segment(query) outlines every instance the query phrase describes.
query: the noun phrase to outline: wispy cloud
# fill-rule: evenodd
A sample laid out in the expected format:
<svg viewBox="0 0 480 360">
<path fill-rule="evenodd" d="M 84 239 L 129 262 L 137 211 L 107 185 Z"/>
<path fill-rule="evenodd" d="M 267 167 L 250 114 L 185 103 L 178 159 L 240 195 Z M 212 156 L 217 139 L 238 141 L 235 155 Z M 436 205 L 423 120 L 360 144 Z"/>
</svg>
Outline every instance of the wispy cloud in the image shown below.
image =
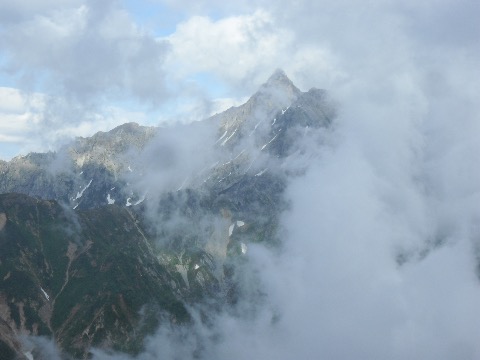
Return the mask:
<svg viewBox="0 0 480 360">
<path fill-rule="evenodd" d="M 55 3 L 45 2 L 35 7 L 36 10 L 24 10 L 22 3 L 10 6 L 5 10 L 20 16 L 1 20 L 0 42 L 4 60 L 3 73 L 15 78 L 18 87 L 25 94 L 36 92 L 43 94 L 43 108 L 36 114 L 39 119 L 31 125 L 44 143 L 51 143 L 49 139 L 59 137 L 58 130 L 89 122 L 94 129 L 100 118 L 105 117 L 108 112 L 108 108 L 126 102 L 142 104 L 146 108 L 162 104 L 168 96 L 164 79 L 163 60 L 167 47 L 166 43 L 155 39 L 152 35 L 133 22 L 129 14 L 114 1 L 98 2 L 75 2 Z"/>
</svg>

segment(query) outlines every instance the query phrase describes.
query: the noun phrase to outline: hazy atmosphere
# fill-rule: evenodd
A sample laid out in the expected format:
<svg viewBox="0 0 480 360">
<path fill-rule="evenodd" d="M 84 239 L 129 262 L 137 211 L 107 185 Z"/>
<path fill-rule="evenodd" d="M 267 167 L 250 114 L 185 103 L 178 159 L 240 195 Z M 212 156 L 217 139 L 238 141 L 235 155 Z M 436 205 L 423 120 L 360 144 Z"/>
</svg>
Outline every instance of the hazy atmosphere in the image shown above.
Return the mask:
<svg viewBox="0 0 480 360">
<path fill-rule="evenodd" d="M 145 348 L 136 356 L 98 349 L 92 350 L 94 359 L 432 359 L 480 359 L 480 64 L 480 4 L 477 0 L 371 1 L 261 1 L 146 0 L 142 1 L 24 0 L 12 1 L 0 0 L 0 159 L 7 161 L 27 153 L 53 151 L 79 136 L 86 137 L 131 121 L 143 125 L 165 127 L 131 164 L 128 183 L 140 198 L 149 197 L 154 205 L 145 205 L 149 224 L 155 227 L 159 209 L 155 207 L 164 192 L 183 190 L 202 178 L 204 172 L 216 164 L 241 158 L 247 152 L 253 159 L 249 166 L 257 177 L 268 171 L 285 175 L 285 190 L 281 196 L 286 205 L 278 219 L 278 248 L 259 243 L 249 244 L 239 277 L 240 296 L 235 306 L 220 308 L 207 322 L 203 318 L 204 304 L 188 307 L 194 321 L 185 326 L 161 325 L 145 342 Z M 205 143 L 226 144 L 231 127 L 219 132 L 210 123 L 203 125 L 201 120 L 245 102 L 279 68 L 304 92 L 313 87 L 326 90 L 336 115 L 330 127 L 307 128 L 285 161 L 266 151 L 247 136 L 222 156 Z M 45 359 L 61 358 L 50 339 L 31 337 L 28 341 L 43 344 Z M 202 216 L 196 225 L 201 230 L 209 220 L 221 229 L 225 218 Z M 272 121 L 266 111 L 255 113 L 255 130 L 262 131 L 262 121 Z M 268 89 L 273 103 L 287 100 Z M 241 217 L 229 232 L 244 225 Z M 179 216 L 174 224 L 188 221 Z"/>
</svg>

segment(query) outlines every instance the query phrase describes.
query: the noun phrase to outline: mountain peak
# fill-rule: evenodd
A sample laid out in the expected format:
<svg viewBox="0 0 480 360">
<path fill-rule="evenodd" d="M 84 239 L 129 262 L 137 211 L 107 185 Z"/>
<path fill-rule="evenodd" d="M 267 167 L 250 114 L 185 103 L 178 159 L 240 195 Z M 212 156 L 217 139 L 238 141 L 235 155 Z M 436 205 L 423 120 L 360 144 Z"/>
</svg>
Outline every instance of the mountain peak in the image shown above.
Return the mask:
<svg viewBox="0 0 480 360">
<path fill-rule="evenodd" d="M 295 90 L 299 92 L 299 91 L 283 70 L 278 68 L 273 73 L 268 79 L 266 83 L 262 86 L 272 87 L 270 86 L 281 87 L 294 88 Z"/>
<path fill-rule="evenodd" d="M 268 79 L 251 98 L 248 102 L 258 102 L 271 105 L 276 104 L 273 106 L 283 108 L 288 106 L 302 93 L 287 76 L 283 70 L 277 69 Z"/>
<path fill-rule="evenodd" d="M 278 94 L 278 93 L 282 93 L 286 94 L 291 101 L 300 95 L 301 91 L 297 88 L 282 69 L 276 69 L 273 73 L 264 84 L 260 87 L 259 92 L 262 93 L 269 93 L 273 91 Z"/>
<path fill-rule="evenodd" d="M 267 83 L 274 82 L 291 82 L 287 75 L 286 74 L 282 69 L 278 68 L 272 73 L 272 74 L 267 81 Z"/>
</svg>

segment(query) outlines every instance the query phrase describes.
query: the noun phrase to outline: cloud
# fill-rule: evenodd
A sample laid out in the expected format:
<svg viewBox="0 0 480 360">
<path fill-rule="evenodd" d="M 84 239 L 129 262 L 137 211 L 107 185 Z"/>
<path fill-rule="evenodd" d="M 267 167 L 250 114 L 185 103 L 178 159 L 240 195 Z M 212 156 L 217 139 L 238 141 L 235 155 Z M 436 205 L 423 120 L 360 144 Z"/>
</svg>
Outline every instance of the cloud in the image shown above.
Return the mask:
<svg viewBox="0 0 480 360">
<path fill-rule="evenodd" d="M 168 56 L 168 65 L 172 70 L 177 72 L 179 76 L 200 72 L 214 72 L 221 77 L 239 82 L 248 77 L 251 73 L 267 66 L 271 67 L 276 63 L 275 56 L 287 46 L 290 40 L 290 34 L 274 25 L 271 17 L 266 11 L 257 11 L 251 15 L 232 16 L 215 21 L 203 16 L 195 16 L 178 25 L 175 33 L 167 38 L 172 47 L 172 51 Z"/>
<path fill-rule="evenodd" d="M 36 13 L 47 11 L 58 8 L 58 0 L 20 0 L 13 2 L 7 2 L 5 1 L 0 3 L 0 23 L 14 23 L 27 18 Z M 66 0 L 61 2 L 63 5 L 74 6 L 81 4 L 82 0 Z"/>
<path fill-rule="evenodd" d="M 442 47 L 455 49 L 458 51 L 464 49 L 472 50 L 478 53 L 479 49 L 478 38 L 474 35 L 480 31 L 480 26 L 475 19 L 475 15 L 480 9 L 480 5 L 477 1 L 464 0 L 459 2 L 449 1 L 427 1 L 420 4 L 413 1 L 408 1 L 397 5 L 407 19 L 406 23 L 409 35 L 415 34 L 415 39 L 422 43 L 427 43 Z"/>
<path fill-rule="evenodd" d="M 43 101 L 41 94 L 34 94 L 27 96 L 15 88 L 4 87 L 0 87 L 0 141 L 1 147 L 0 158 L 8 159 L 17 154 L 19 148 L 27 144 L 32 145 L 29 139 L 32 135 L 30 132 L 34 123 L 38 118 L 42 107 Z"/>
<path fill-rule="evenodd" d="M 331 78 L 341 76 L 341 71 L 337 69 L 332 55 L 327 48 L 318 46 L 314 44 L 304 45 L 298 43 L 294 33 L 288 24 L 280 23 L 270 11 L 259 9 L 247 15 L 228 16 L 215 21 L 205 16 L 194 16 L 178 25 L 175 33 L 165 38 L 171 45 L 171 52 L 167 55 L 166 65 L 170 72 L 181 78 L 200 72 L 213 73 L 228 84 L 252 92 L 277 68 L 283 68 L 296 80 L 297 75 L 304 73 L 313 66 L 320 72 L 324 72 L 325 76 Z"/>
<path fill-rule="evenodd" d="M 183 351 L 181 358 L 230 359 L 272 358 L 339 359 L 363 358 L 396 359 L 477 359 L 480 355 L 478 340 L 480 286 L 476 271 L 480 235 L 478 224 L 480 217 L 480 168 L 475 165 L 480 149 L 477 137 L 479 130 L 476 76 L 478 70 L 467 53 L 450 54 L 444 50 L 445 44 L 423 42 L 411 36 L 401 20 L 402 15 L 380 5 L 373 13 L 356 15 L 354 6 L 341 20 L 351 19 L 353 28 L 364 19 L 363 27 L 353 34 L 344 29 L 337 44 L 330 47 L 346 76 L 340 80 L 331 82 L 333 94 L 340 105 L 339 114 L 329 147 L 306 146 L 313 155 L 306 175 L 290 181 L 286 196 L 293 207 L 283 216 L 283 251 L 279 254 L 259 246 L 249 246 L 249 267 L 244 275 L 248 278 L 253 273 L 256 284 L 265 296 L 260 300 L 246 295 L 235 310 L 227 309 L 206 326 L 200 322 L 180 332 L 163 328 L 147 342 L 145 352 L 138 358 L 151 359 L 169 349 L 165 356 L 174 359 L 177 346 Z M 364 45 L 355 45 L 349 58 L 349 46 L 364 39 Z M 403 254 L 406 262 L 398 263 L 398 254 Z M 304 159 L 289 159 L 293 166 Z M 340 21 L 334 31 L 348 23 Z M 373 25 L 373 30 L 367 31 L 366 25 Z"/>
<path fill-rule="evenodd" d="M 16 85 L 25 95 L 36 93 L 43 93 L 43 106 L 36 112 L 35 130 L 49 146 L 56 146 L 50 140 L 70 132 L 68 128 L 90 128 L 100 130 L 104 118 L 109 116 L 112 107 L 123 107 L 125 112 L 140 108 L 149 109 L 163 103 L 168 96 L 162 67 L 164 55 L 168 48 L 165 42 L 156 40 L 152 35 L 133 22 L 128 13 L 115 1 L 96 2 L 92 1 L 73 1 L 60 4 L 45 1 L 35 4 L 31 10 L 25 10 L 27 2 L 6 6 L 9 12 L 22 15 L 7 19 L 0 18 L 2 25 L 0 33 L 1 54 L 3 58 L 2 73 L 14 80 Z"/>
<path fill-rule="evenodd" d="M 62 359 L 60 352 L 56 347 L 53 341 L 43 337 L 37 336 L 25 336 L 21 339 L 25 350 L 24 355 L 28 358 L 32 358 L 42 360 L 50 359 L 53 360 L 58 360 Z"/>
<path fill-rule="evenodd" d="M 30 151 L 45 151 L 56 150 L 58 146 L 78 136 L 87 137 L 98 131 L 107 131 L 114 127 L 127 122 L 138 121 L 143 122 L 146 115 L 142 112 L 129 111 L 116 107 L 104 107 L 102 113 L 92 113 L 87 117 L 74 122 L 66 122 L 54 127 L 45 127 L 44 115 L 52 110 L 48 108 L 47 104 L 49 96 L 39 93 L 26 93 L 14 88 L 0 87 L 0 141 L 1 147 L 0 158 L 8 160 L 20 153 L 26 153 Z M 64 106 L 72 105 L 64 103 Z"/>
<path fill-rule="evenodd" d="M 130 94 L 142 100 L 158 103 L 165 94 L 161 67 L 163 54 L 166 50 L 165 44 L 157 41 L 133 22 L 126 11 L 117 7 L 114 1 L 101 2 L 86 2 L 78 6 L 65 6 L 34 14 L 28 18 L 13 24 L 6 26 L 2 34 L 2 44 L 9 59 L 7 71 L 20 73 L 30 86 L 36 86 L 35 82 L 52 90 L 57 90 L 56 95 L 81 101 L 94 102 L 93 96 L 116 95 L 115 92 Z"/>
<path fill-rule="evenodd" d="M 442 20 L 450 10 L 455 14 L 461 13 L 467 23 L 474 17 L 459 10 L 457 3 L 431 1 L 418 8 L 409 3 L 406 8 L 389 1 L 380 2 L 370 7 L 350 1 L 332 3 L 301 1 L 285 8 L 281 18 L 274 6 L 269 9 L 270 26 L 283 18 L 282 27 L 299 49 L 311 49 L 313 60 L 316 52 L 331 54 L 330 66 L 343 75 L 326 81 L 340 106 L 330 147 L 308 147 L 315 155 L 305 176 L 291 180 L 286 194 L 293 207 L 283 215 L 284 249 L 280 255 L 259 246 L 249 246 L 249 265 L 266 297 L 258 303 L 254 318 L 225 312 L 213 320 L 213 326 L 198 324 L 183 336 L 191 341 L 201 338 L 201 343 L 182 348 L 184 358 L 235 359 L 257 358 L 276 359 L 306 358 L 473 359 L 480 357 L 476 326 L 480 320 L 480 288 L 476 269 L 480 235 L 478 225 L 480 214 L 480 170 L 476 163 L 480 149 L 477 137 L 479 132 L 477 66 L 472 55 L 479 51 L 476 43 L 468 36 L 459 44 L 439 36 L 451 27 Z M 198 41 L 203 48 L 199 28 L 214 34 L 219 29 L 227 33 L 227 23 L 194 17 L 186 28 L 179 27 L 178 33 Z M 173 333 L 163 329 L 147 343 L 147 352 L 139 358 L 150 359 Z M 302 79 L 306 85 L 323 77 L 312 67 Z M 225 70 L 224 76 L 235 80 L 235 71 L 247 71 L 248 67 Z M 201 55 L 192 54 L 201 68 L 208 69 Z M 239 308 L 251 306 L 252 298 L 245 297 Z M 425 20 L 429 30 L 417 36 Z M 398 254 L 403 254 L 406 262 L 398 263 Z M 221 61 L 214 60 L 216 66 L 223 72 Z M 221 34 L 215 40 L 223 45 Z M 453 36 L 462 37 L 465 29 Z"/>
<path fill-rule="evenodd" d="M 197 122 L 188 125 L 180 124 L 159 128 L 154 138 L 140 152 L 132 155 L 135 162 L 134 167 L 141 175 L 138 179 L 137 174 L 133 174 L 133 178 L 128 181 L 133 183 L 139 193 L 147 193 L 152 204 L 158 205 L 158 201 L 162 194 L 175 191 L 180 188 L 187 187 L 195 181 L 199 181 L 198 177 L 217 160 L 212 147 L 205 145 L 214 143 L 216 134 L 215 123 Z"/>
<path fill-rule="evenodd" d="M 465 0 L 460 2 L 431 0 L 421 3 L 410 1 L 399 3 L 387 0 L 371 3 L 367 8 L 353 1 L 345 0 L 336 2 L 303 0 L 292 3 L 284 1 L 241 1 L 233 3 L 185 0 L 173 2 L 166 0 L 162 2 L 188 14 L 203 14 L 193 17 L 178 26 L 176 40 L 184 51 L 189 39 L 200 40 L 208 35 L 220 41 L 221 47 L 212 53 L 228 59 L 228 49 L 236 50 L 240 60 L 245 56 L 235 40 L 233 45 L 225 44 L 215 34 L 215 29 L 224 30 L 226 34 L 234 28 L 245 29 L 250 18 L 263 19 L 265 26 L 255 28 L 251 40 L 271 37 L 276 40 L 275 34 L 279 34 L 280 46 L 267 47 L 255 57 L 255 46 L 249 50 L 258 62 L 258 68 L 264 65 L 262 52 L 273 66 L 284 68 L 301 88 L 321 85 L 328 88 L 350 75 L 373 68 L 393 73 L 414 57 L 428 61 L 430 65 L 442 63 L 436 57 L 445 59 L 459 52 L 468 53 L 473 60 L 480 49 L 476 36 L 478 25 L 475 16 L 478 5 L 475 1 Z M 306 51 L 311 54 L 305 58 L 311 59 L 301 70 L 294 66 Z M 229 71 L 246 74 L 242 61 L 236 61 Z M 340 76 L 333 76 L 331 72 L 338 72 Z M 199 40 L 199 49 L 205 45 Z M 229 74 L 231 81 L 236 76 Z M 217 66 L 219 60 L 212 60 Z M 219 74 L 224 71 L 220 65 Z M 194 32 L 196 28 L 200 34 Z"/>
<path fill-rule="evenodd" d="M 293 336 L 277 342 L 283 348 L 279 353 L 309 358 L 313 356 L 340 359 L 359 358 L 393 358 L 446 359 L 454 357 L 476 358 L 480 351 L 475 340 L 475 327 L 480 315 L 475 305 L 480 295 L 478 279 L 475 275 L 475 257 L 472 251 L 479 237 L 464 230 L 475 227 L 472 215 L 480 212 L 470 206 L 477 196 L 470 192 L 468 201 L 448 199 L 438 193 L 434 194 L 418 176 L 418 170 L 429 172 L 421 152 L 436 142 L 436 136 L 418 129 L 416 114 L 398 112 L 403 102 L 410 97 L 408 92 L 397 93 L 398 108 L 391 104 L 382 111 L 374 111 L 366 105 L 370 103 L 377 108 L 375 98 L 350 98 L 344 110 L 338 134 L 342 139 L 336 148 L 319 158 L 304 178 L 298 179 L 289 189 L 289 196 L 293 203 L 292 212 L 285 214 L 285 223 L 289 231 L 284 254 L 272 270 L 285 282 L 271 289 L 273 303 L 279 302 L 285 329 Z M 423 260 L 413 259 L 400 268 L 395 261 L 395 253 L 399 245 L 417 250 L 428 248 L 428 254 Z M 447 187 L 456 190 L 475 187 L 476 179 L 449 182 Z M 438 167 L 452 170 L 456 163 L 436 152 L 434 156 Z M 446 236 L 445 245 L 435 248 L 431 238 Z M 421 105 L 419 110 L 427 123 L 438 120 L 428 116 Z M 441 233 L 447 217 L 452 226 L 447 233 Z M 459 205 L 454 212 L 442 213 L 452 203 Z M 454 122 L 443 123 L 444 131 L 455 127 Z M 459 299 L 469 299 L 459 306 Z M 272 283 L 267 274 L 265 284 Z M 443 182 L 440 176 L 433 181 Z M 386 121 L 390 126 L 381 126 Z"/>
</svg>

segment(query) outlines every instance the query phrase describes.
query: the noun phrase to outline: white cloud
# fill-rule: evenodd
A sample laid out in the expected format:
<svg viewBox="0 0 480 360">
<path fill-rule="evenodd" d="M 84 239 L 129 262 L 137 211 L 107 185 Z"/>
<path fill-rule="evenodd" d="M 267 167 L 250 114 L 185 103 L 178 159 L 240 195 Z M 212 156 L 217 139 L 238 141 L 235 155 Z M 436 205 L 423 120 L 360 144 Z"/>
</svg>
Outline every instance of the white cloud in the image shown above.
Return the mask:
<svg viewBox="0 0 480 360">
<path fill-rule="evenodd" d="M 232 98 L 218 98 L 211 101 L 213 102 L 211 111 L 209 115 L 212 115 L 220 113 L 230 108 L 231 107 L 239 106 L 244 103 L 249 99 L 247 98 L 234 99 Z"/>
<path fill-rule="evenodd" d="M 353 1 L 297 1 L 289 5 L 280 1 L 256 15 L 230 16 L 222 20 L 195 17 L 183 24 L 171 38 L 175 59 L 186 61 L 184 72 L 213 71 L 237 84 L 242 74 L 261 73 L 267 65 L 252 39 L 273 39 L 265 54 L 267 60 L 288 52 L 290 59 L 304 59 L 305 63 L 297 65 L 304 85 L 328 87 L 341 106 L 329 149 L 309 149 L 320 156 L 309 158 L 311 166 L 306 175 L 289 183 L 288 194 L 292 207 L 282 221 L 286 229 L 283 252 L 279 255 L 257 246 L 250 246 L 248 255 L 262 281 L 260 287 L 269 300 L 258 308 L 254 320 L 221 314 L 209 328 L 195 328 L 177 339 L 188 339 L 182 358 L 192 358 L 198 338 L 205 342 L 199 357 L 213 359 L 292 359 L 353 359 L 475 359 L 480 357 L 478 334 L 480 291 L 478 276 L 478 255 L 480 247 L 480 168 L 478 164 L 480 127 L 478 44 L 466 30 L 478 28 L 474 2 L 434 1 L 401 3 L 385 1 L 367 4 Z M 147 345 L 147 351 L 139 358 L 152 359 L 166 349 L 173 351 L 181 342 L 172 341 L 175 333 L 163 329 Z M 265 20 L 264 26 L 254 27 L 253 36 L 241 37 L 251 16 Z M 244 52 L 251 46 L 258 67 L 252 66 Z M 286 48 L 274 35 L 279 28 L 287 35 Z M 395 261 L 399 251 L 406 251 L 407 262 L 401 266 Z M 208 35 L 224 48 L 217 49 L 203 39 Z M 456 30 L 449 21 L 461 19 L 464 23 Z M 232 46 L 223 37 L 224 33 L 232 36 Z M 227 68 L 222 59 L 231 59 L 233 65 Z M 246 301 L 238 305 L 248 308 L 254 301 Z M 337 72 L 335 76 L 322 74 L 322 70 Z M 211 68 L 206 58 L 214 58 Z"/>
<path fill-rule="evenodd" d="M 35 137 L 33 129 L 41 111 L 43 102 L 43 96 L 39 93 L 28 95 L 23 93 L 16 88 L 0 87 L 0 149 L 0 158 L 8 159 L 17 154 L 23 148 L 29 148 Z"/>
<path fill-rule="evenodd" d="M 150 35 L 134 24 L 127 13 L 110 2 L 99 4 L 95 2 L 88 2 L 77 7 L 63 7 L 34 15 L 29 18 L 7 26 L 3 31 L 1 43 L 9 60 L 8 66 L 10 71 L 22 74 L 29 86 L 40 86 L 55 95 L 60 94 L 78 101 L 95 103 L 97 97 L 104 101 L 110 96 L 123 94 L 136 97 L 141 100 L 159 103 L 165 93 L 163 81 L 162 58 L 165 51 L 165 45 L 153 39 Z"/>
<path fill-rule="evenodd" d="M 295 80 L 301 80 L 309 75 L 314 68 L 325 81 L 333 81 L 344 76 L 341 70 L 337 68 L 336 60 L 327 47 L 314 44 L 303 44 L 297 39 L 293 30 L 285 22 L 280 24 L 273 14 L 264 10 L 256 10 L 249 15 L 229 16 L 215 21 L 205 16 L 194 16 L 177 26 L 175 33 L 166 38 L 171 44 L 171 52 L 167 55 L 166 65 L 170 72 L 181 78 L 201 72 L 211 72 L 229 84 L 252 92 L 277 68 L 282 68 Z"/>
<path fill-rule="evenodd" d="M 83 121 L 67 122 L 58 127 L 45 126 L 43 114 L 48 97 L 40 93 L 28 94 L 14 88 L 0 87 L 0 158 L 8 159 L 20 153 L 25 154 L 31 151 L 42 151 L 55 150 L 58 145 L 71 140 L 79 136 L 85 137 L 90 136 L 99 131 L 107 131 L 126 122 L 146 122 L 144 112 L 135 112 L 112 106 L 102 108 L 101 112 L 88 114 Z"/>
<path fill-rule="evenodd" d="M 58 0 L 19 0 L 15 1 L 0 1 L 0 22 L 8 23 L 15 22 L 33 15 L 37 13 L 56 9 L 60 6 Z M 77 6 L 81 4 L 83 0 L 62 0 L 62 6 Z"/>
<path fill-rule="evenodd" d="M 274 25 L 272 17 L 266 11 L 257 11 L 251 15 L 235 16 L 213 21 L 209 17 L 194 16 L 187 21 L 178 25 L 175 33 L 168 37 L 172 47 L 172 51 L 168 56 L 168 64 L 170 69 L 177 72 L 180 76 L 205 71 L 211 71 L 227 79 L 239 82 L 253 72 L 265 67 L 272 67 L 281 60 L 276 58 L 279 53 L 285 51 L 291 40 L 291 35 L 286 31 Z"/>
<path fill-rule="evenodd" d="M 22 151 L 51 149 L 55 144 L 68 140 L 71 135 L 91 135 L 94 130 L 106 130 L 105 126 L 117 125 L 127 118 L 131 119 L 131 109 L 150 109 L 163 103 L 168 96 L 162 67 L 166 45 L 134 22 L 117 1 L 98 2 L 85 0 L 58 3 L 50 1 L 34 2 L 23 1 L 12 5 L 0 4 L 4 10 L 17 15 L 7 19 L 0 16 L 0 54 L 3 60 L 2 71 L 22 92 L 23 99 L 19 100 L 20 92 L 8 107 L 20 112 L 15 121 L 16 133 L 5 133 L 2 140 L 16 142 Z M 42 105 L 31 110 L 32 97 L 42 92 Z M 7 105 L 3 103 L 0 121 L 4 124 L 10 121 L 11 117 L 6 117 Z M 133 118 L 138 121 L 145 121 L 146 116 L 137 114 Z M 21 129 L 19 125 L 29 123 L 29 129 Z M 24 106 L 20 105 L 26 98 L 29 103 Z M 32 133 L 39 134 L 29 141 Z M 113 120 L 112 115 L 119 116 Z M 26 9 L 31 4 L 32 9 Z M 60 140 L 65 135 L 66 139 Z"/>
<path fill-rule="evenodd" d="M 84 122 L 88 113 L 97 112 L 106 102 L 137 102 L 157 106 L 164 103 L 174 93 L 179 104 L 192 103 L 185 108 L 195 108 L 200 118 L 211 111 L 208 83 L 193 85 L 185 81 L 203 72 L 219 80 L 225 88 L 225 97 L 238 98 L 250 94 L 278 67 L 283 68 L 300 88 L 305 89 L 315 86 L 342 92 L 355 82 L 361 82 L 367 72 L 375 72 L 379 97 L 390 92 L 382 88 L 385 77 L 430 77 L 432 90 L 440 91 L 441 85 L 455 80 L 447 74 L 453 63 L 467 62 L 464 73 L 478 74 L 474 62 L 480 51 L 474 35 L 479 31 L 475 15 L 478 5 L 476 1 L 464 0 L 460 2 L 429 0 L 421 3 L 409 1 L 400 4 L 387 0 L 364 6 L 351 1 L 240 1 L 236 2 L 202 1 L 159 1 L 190 17 L 178 24 L 175 33 L 158 40 L 115 1 L 70 0 L 66 1 L 45 0 L 37 1 L 0 2 L 0 40 L 4 74 L 18 80 L 16 85 L 27 92 L 40 91 L 51 97 L 42 116 L 49 119 L 43 125 L 58 128 L 64 123 Z M 59 106 L 56 97 L 62 97 L 67 106 Z M 475 88 L 467 78 L 466 85 Z M 148 112 L 153 108 L 143 107 Z"/>
</svg>

